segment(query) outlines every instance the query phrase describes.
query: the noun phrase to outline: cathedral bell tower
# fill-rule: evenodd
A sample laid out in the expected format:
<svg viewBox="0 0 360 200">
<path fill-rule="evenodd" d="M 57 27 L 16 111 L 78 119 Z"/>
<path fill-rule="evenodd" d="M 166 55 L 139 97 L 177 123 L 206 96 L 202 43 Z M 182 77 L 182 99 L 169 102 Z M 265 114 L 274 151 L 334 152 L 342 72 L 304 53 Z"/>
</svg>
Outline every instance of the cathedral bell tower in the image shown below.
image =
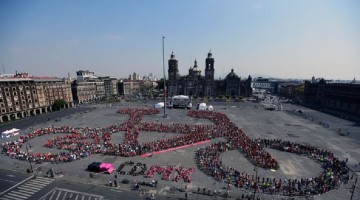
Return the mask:
<svg viewBox="0 0 360 200">
<path fill-rule="evenodd" d="M 170 59 L 168 61 L 168 77 L 169 81 L 173 81 L 177 80 L 179 76 L 178 63 L 177 59 L 175 59 L 175 56 L 173 52 L 172 53 Z"/>
<path fill-rule="evenodd" d="M 209 52 L 205 62 L 206 63 L 205 72 L 205 76 L 206 80 L 214 80 L 214 57 L 213 59 L 212 54 L 210 50 Z"/>
</svg>

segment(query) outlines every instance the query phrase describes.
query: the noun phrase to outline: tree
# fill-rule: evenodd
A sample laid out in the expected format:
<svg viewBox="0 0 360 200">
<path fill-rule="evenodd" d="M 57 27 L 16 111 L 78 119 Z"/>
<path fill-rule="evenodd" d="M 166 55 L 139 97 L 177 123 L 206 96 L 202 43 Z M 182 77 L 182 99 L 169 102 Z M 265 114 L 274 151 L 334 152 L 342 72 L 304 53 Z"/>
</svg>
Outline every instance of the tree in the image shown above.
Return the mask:
<svg viewBox="0 0 360 200">
<path fill-rule="evenodd" d="M 53 106 L 53 110 L 61 110 L 59 109 L 64 108 L 67 104 L 67 102 L 63 99 L 56 99 L 54 102 L 52 108 Z"/>
<path fill-rule="evenodd" d="M 164 89 L 164 80 L 162 77 L 158 82 L 158 89 L 160 90 Z M 168 80 L 165 80 L 165 84 L 168 85 Z"/>
</svg>

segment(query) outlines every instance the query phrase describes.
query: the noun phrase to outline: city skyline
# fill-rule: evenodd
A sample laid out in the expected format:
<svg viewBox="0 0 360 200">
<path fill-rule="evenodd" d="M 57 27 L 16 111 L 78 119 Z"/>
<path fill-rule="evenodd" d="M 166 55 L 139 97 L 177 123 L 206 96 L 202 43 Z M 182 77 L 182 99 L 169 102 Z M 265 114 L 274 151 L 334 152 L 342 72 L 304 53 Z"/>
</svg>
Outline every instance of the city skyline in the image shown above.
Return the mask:
<svg viewBox="0 0 360 200">
<path fill-rule="evenodd" d="M 226 76 L 233 68 L 238 75 L 245 79 L 248 75 L 261 75 L 279 78 L 296 78 L 309 79 L 313 76 L 328 79 L 341 79 L 345 80 L 360 79 L 360 12 L 360 2 L 356 1 L 228 1 L 224 2 L 216 1 L 107 1 L 33 1 L 29 2 L 17 1 L 1 1 L 0 6 L 0 26 L 2 33 L 0 39 L 0 57 L 1 73 L 27 72 L 34 75 L 66 77 L 69 72 L 73 78 L 79 69 L 94 71 L 99 76 L 110 75 L 118 78 L 127 77 L 134 72 L 145 75 L 153 72 L 158 78 L 162 78 L 162 49 L 161 38 L 165 35 L 165 63 L 169 59 L 172 50 L 179 62 L 179 73 L 184 76 L 196 58 L 199 67 L 204 74 L 206 54 L 211 50 L 215 59 L 215 78 Z"/>
</svg>

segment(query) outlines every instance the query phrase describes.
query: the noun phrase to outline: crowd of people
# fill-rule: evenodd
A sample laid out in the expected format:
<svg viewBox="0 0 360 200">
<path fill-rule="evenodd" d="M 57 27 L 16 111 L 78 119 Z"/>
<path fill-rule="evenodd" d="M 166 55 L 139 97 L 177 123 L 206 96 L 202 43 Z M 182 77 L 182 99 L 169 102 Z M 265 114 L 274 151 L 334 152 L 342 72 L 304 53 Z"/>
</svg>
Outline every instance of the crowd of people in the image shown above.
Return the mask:
<svg viewBox="0 0 360 200">
<path fill-rule="evenodd" d="M 134 176 L 145 175 L 145 173 L 147 170 L 147 165 L 142 163 L 136 163 L 136 166 L 134 162 L 130 161 L 127 161 L 121 164 L 120 165 L 117 170 L 116 173 L 123 175 L 125 175 L 126 174 L 126 172 L 122 170 L 127 166 L 132 166 L 132 167 L 127 173 L 128 175 Z"/>
<path fill-rule="evenodd" d="M 142 117 L 146 115 L 158 114 L 160 110 L 152 108 L 125 108 L 117 111 L 117 113 L 128 114 L 129 118 L 126 122 L 102 128 L 74 127 L 69 126 L 42 128 L 26 134 L 14 141 L 2 144 L 3 152 L 14 158 L 39 162 L 70 162 L 96 153 L 129 157 L 191 144 L 215 138 L 224 137 L 228 141 L 215 143 L 196 152 L 197 163 L 199 168 L 209 175 L 220 181 L 226 180 L 238 187 L 258 189 L 263 189 L 272 193 L 278 193 L 283 190 L 287 195 L 312 193 L 313 194 L 322 193 L 338 187 L 348 178 L 348 172 L 345 163 L 335 158 L 331 152 L 315 147 L 282 140 L 251 139 L 224 114 L 216 112 L 193 110 L 188 112 L 189 117 L 208 119 L 214 123 L 213 125 L 192 125 L 175 123 L 171 124 L 164 124 L 156 122 L 143 122 Z M 261 178 L 223 166 L 220 154 L 229 150 L 238 150 L 242 153 L 256 166 L 268 169 L 279 169 L 279 164 L 263 147 L 273 148 L 278 150 L 307 156 L 322 163 L 325 171 L 319 177 L 297 180 L 288 180 Z M 36 137 L 52 134 L 57 136 L 48 140 L 44 146 L 50 148 L 55 148 L 63 150 L 59 153 L 29 153 L 23 150 L 22 146 L 30 140 Z M 149 142 L 140 143 L 138 139 L 140 132 L 153 132 L 182 133 L 178 136 Z M 111 134 L 125 131 L 124 142 L 116 144 L 111 144 Z M 164 170 L 163 179 L 168 178 L 170 169 L 152 166 L 147 175 L 151 177 L 156 172 Z M 190 182 L 190 177 L 185 174 L 190 174 L 194 171 L 184 171 L 177 169 L 180 176 L 174 179 L 184 178 L 185 182 Z"/>
<path fill-rule="evenodd" d="M 254 140 L 261 148 L 266 147 L 301 155 L 306 156 L 321 163 L 324 170 L 318 177 L 295 179 L 281 179 L 260 177 L 233 169 L 226 166 L 222 163 L 220 156 L 223 153 L 229 150 L 239 150 L 230 137 L 226 142 L 213 143 L 208 147 L 200 149 L 196 152 L 196 156 L 198 168 L 208 175 L 213 177 L 217 180 L 223 182 L 223 181 L 241 188 L 260 191 L 271 194 L 281 194 L 290 196 L 299 195 L 313 195 L 325 193 L 330 190 L 336 189 L 349 180 L 349 172 L 346 166 L 346 161 L 340 161 L 329 151 L 308 145 L 304 145 L 297 143 L 288 141 L 276 140 L 260 139 Z"/>
<path fill-rule="evenodd" d="M 154 164 L 156 165 L 151 166 L 151 168 L 145 173 L 145 177 L 150 178 L 152 178 L 156 173 L 161 174 L 162 174 L 162 180 L 166 180 L 169 181 L 171 173 L 175 170 L 177 173 L 177 175 L 171 180 L 177 182 L 182 179 L 186 182 L 189 183 L 191 182 L 191 178 L 190 175 L 195 172 L 195 169 L 193 168 L 185 169 L 182 167 L 164 166 L 164 167 Z"/>
</svg>

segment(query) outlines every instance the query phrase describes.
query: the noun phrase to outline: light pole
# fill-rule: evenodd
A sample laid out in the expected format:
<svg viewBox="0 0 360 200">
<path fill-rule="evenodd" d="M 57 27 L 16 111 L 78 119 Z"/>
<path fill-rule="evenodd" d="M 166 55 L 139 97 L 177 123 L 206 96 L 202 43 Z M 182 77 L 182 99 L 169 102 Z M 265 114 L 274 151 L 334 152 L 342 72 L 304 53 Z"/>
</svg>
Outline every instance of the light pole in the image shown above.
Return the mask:
<svg viewBox="0 0 360 200">
<path fill-rule="evenodd" d="M 28 145 L 29 145 L 27 142 L 26 146 L 26 150 L 27 152 L 30 165 L 30 169 L 31 171 L 29 172 L 33 173 L 33 170 L 30 156 L 28 149 Z"/>
<path fill-rule="evenodd" d="M 356 174 L 356 178 L 353 186 L 352 187 L 351 197 L 350 200 L 354 199 L 353 198 L 354 193 L 357 183 L 357 181 L 358 177 L 356 173 L 355 176 Z M 353 171 L 353 173 L 354 173 L 354 172 Z"/>
<path fill-rule="evenodd" d="M 254 200 L 256 199 L 256 194 L 257 190 L 256 192 L 257 188 L 257 177 L 258 169 L 257 164 L 255 164 L 255 168 L 254 169 L 256 173 L 255 177 L 254 188 Z"/>
<path fill-rule="evenodd" d="M 166 83 L 165 68 L 164 53 L 164 41 L 165 37 L 163 35 L 162 40 L 162 45 L 163 61 L 163 75 L 164 91 L 164 113 L 163 118 L 167 118 L 166 109 Z"/>
</svg>

